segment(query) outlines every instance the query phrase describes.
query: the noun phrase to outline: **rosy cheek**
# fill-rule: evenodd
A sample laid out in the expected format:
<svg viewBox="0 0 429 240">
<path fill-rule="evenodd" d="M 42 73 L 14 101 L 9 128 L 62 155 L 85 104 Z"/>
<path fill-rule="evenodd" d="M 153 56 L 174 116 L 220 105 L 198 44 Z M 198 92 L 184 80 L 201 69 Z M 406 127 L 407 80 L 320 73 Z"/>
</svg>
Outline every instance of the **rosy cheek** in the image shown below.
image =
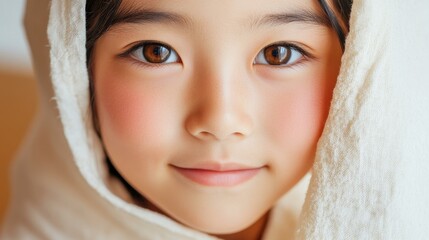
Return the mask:
<svg viewBox="0 0 429 240">
<path fill-rule="evenodd" d="M 144 90 L 141 86 L 136 86 L 136 84 L 120 84 L 118 79 L 102 79 L 106 83 L 98 85 L 97 94 L 97 106 L 101 128 L 106 140 L 114 141 L 118 144 L 128 144 L 128 148 L 131 146 L 137 146 L 149 140 L 156 141 L 157 136 L 159 136 L 159 130 L 163 128 L 164 122 L 166 118 L 161 111 L 163 103 L 159 98 L 152 93 Z"/>
<path fill-rule="evenodd" d="M 294 88 L 283 95 L 278 95 L 270 102 L 276 111 L 272 113 L 269 122 L 270 127 L 276 143 L 286 146 L 287 150 L 300 151 L 313 146 L 317 141 L 322 131 L 328 111 L 331 98 L 326 83 L 320 84 L 315 84 L 316 80 L 307 80 L 308 84 L 303 84 Z"/>
</svg>

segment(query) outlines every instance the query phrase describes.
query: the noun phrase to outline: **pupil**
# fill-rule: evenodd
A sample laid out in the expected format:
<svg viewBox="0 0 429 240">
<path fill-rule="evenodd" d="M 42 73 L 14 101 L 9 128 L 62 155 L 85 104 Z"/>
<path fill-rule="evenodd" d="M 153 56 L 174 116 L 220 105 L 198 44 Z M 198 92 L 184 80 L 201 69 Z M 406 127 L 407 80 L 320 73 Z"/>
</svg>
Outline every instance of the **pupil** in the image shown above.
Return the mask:
<svg viewBox="0 0 429 240">
<path fill-rule="evenodd" d="M 274 58 L 278 58 L 280 54 L 279 55 L 279 51 L 280 53 L 279 48 L 277 48 L 273 50 L 272 53 L 272 54 Z"/>
<path fill-rule="evenodd" d="M 161 52 L 161 48 L 159 47 L 157 47 L 153 49 L 153 53 L 156 55 L 162 55 L 160 54 Z"/>
<path fill-rule="evenodd" d="M 272 46 L 265 49 L 264 54 L 267 62 L 272 65 L 279 65 L 284 64 L 288 62 L 290 58 L 290 52 L 289 48 L 282 46 Z"/>
<path fill-rule="evenodd" d="M 144 56 L 148 62 L 155 63 L 161 63 L 166 61 L 170 54 L 170 50 L 167 48 L 161 45 L 157 44 L 149 44 L 144 47 Z"/>
</svg>

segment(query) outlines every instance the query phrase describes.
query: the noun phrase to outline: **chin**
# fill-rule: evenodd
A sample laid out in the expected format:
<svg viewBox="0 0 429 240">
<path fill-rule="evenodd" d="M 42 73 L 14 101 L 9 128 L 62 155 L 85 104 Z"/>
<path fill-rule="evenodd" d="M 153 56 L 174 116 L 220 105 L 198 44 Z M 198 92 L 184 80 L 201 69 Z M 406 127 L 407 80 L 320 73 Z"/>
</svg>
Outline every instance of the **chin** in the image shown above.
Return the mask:
<svg viewBox="0 0 429 240">
<path fill-rule="evenodd" d="M 217 222 L 212 224 L 195 226 L 193 228 L 198 230 L 199 231 L 214 235 L 220 235 L 231 234 L 239 232 L 251 226 L 253 222 L 235 222 L 227 221 L 223 221 Z M 223 223 L 227 222 L 227 224 Z"/>
<path fill-rule="evenodd" d="M 224 207 L 220 209 L 211 208 L 208 212 L 207 208 L 201 211 L 189 211 L 186 213 L 181 214 L 180 213 L 181 217 L 175 219 L 183 224 L 202 232 L 214 235 L 220 235 L 236 233 L 244 230 L 251 226 L 262 217 L 265 213 L 258 213 L 251 211 L 247 207 L 247 211 L 242 211 L 246 209 L 239 209 L 235 206 L 232 210 Z"/>
<path fill-rule="evenodd" d="M 198 223 L 188 226 L 190 227 L 201 232 L 202 232 L 213 235 L 225 235 L 240 232 L 251 226 L 254 222 L 236 222 L 228 221 L 222 220 L 224 221 L 217 221 L 212 223 L 206 224 L 202 224 Z"/>
</svg>

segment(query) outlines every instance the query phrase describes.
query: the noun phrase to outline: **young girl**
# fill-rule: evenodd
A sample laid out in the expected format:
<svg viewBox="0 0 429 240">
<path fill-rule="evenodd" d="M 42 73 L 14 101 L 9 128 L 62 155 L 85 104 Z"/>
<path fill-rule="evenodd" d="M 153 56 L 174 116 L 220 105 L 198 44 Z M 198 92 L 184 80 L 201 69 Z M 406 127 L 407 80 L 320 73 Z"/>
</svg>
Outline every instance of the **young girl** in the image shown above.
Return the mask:
<svg viewBox="0 0 429 240">
<path fill-rule="evenodd" d="M 410 139 L 391 130 L 393 119 L 402 119 L 393 110 L 407 103 L 401 95 L 405 85 L 397 84 L 404 72 L 386 59 L 394 59 L 405 51 L 389 38 L 400 28 L 399 17 L 392 13 L 380 15 L 380 9 L 390 9 L 391 1 L 354 0 L 350 32 L 348 36 L 351 0 L 266 0 L 98 1 L 34 0 L 27 3 L 26 25 L 41 91 L 40 113 L 14 164 L 12 201 L 2 232 L 3 239 L 261 239 L 292 239 L 297 229 L 301 239 L 392 239 L 416 231 L 410 216 L 424 216 L 424 202 L 403 196 L 416 196 L 408 184 L 398 184 L 399 173 L 411 172 L 403 156 L 422 145 L 414 144 L 409 152 L 402 151 L 397 139 Z M 311 169 L 312 177 L 299 226 L 293 211 L 300 211 L 303 203 L 302 194 L 296 199 L 290 197 L 294 187 Z M 420 207 L 409 215 L 394 210 L 404 202 Z M 397 230 L 404 219 L 410 220 L 405 230 Z M 409 12 L 415 7 L 400 7 Z M 398 33 L 398 39 L 409 39 Z M 415 50 L 417 56 L 425 55 Z M 391 69 L 398 69 L 393 76 Z"/>
<path fill-rule="evenodd" d="M 305 175 L 312 165 L 317 141 L 323 129 L 339 69 L 351 5 L 351 1 L 259 1 L 124 1 L 87 1 L 87 56 L 90 73 L 94 123 L 102 140 L 111 172 L 127 186 L 136 204 L 169 217 L 191 228 L 226 239 L 261 239 L 273 205 Z"/>
</svg>

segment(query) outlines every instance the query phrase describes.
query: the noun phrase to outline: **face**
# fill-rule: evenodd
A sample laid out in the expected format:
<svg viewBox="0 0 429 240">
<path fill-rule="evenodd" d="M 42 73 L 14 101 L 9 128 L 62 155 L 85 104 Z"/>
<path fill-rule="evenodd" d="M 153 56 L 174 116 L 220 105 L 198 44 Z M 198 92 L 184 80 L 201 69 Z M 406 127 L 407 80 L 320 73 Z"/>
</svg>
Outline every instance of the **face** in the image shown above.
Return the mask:
<svg viewBox="0 0 429 240">
<path fill-rule="evenodd" d="M 96 41 L 93 54 L 93 76 L 97 110 L 102 138 L 111 161 L 124 178 L 138 191 L 158 208 L 181 223 L 207 233 L 224 234 L 240 231 L 258 220 L 292 187 L 308 172 L 312 165 L 317 142 L 324 126 L 339 69 L 342 51 L 335 32 L 324 24 L 323 14 L 316 0 L 226 0 L 138 1 L 124 0 L 121 6 L 145 14 L 130 22 L 119 22 Z M 300 15 L 310 12 L 314 13 L 303 20 Z"/>
</svg>

